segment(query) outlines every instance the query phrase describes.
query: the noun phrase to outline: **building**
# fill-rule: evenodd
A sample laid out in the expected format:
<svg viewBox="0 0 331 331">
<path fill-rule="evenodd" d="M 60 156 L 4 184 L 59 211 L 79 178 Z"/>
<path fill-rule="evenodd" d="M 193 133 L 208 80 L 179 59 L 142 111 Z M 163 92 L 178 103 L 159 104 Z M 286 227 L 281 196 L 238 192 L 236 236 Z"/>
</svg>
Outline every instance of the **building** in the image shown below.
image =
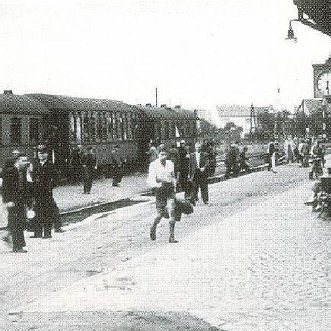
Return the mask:
<svg viewBox="0 0 331 331">
<path fill-rule="evenodd" d="M 244 128 L 242 132 L 243 136 L 250 133 L 252 131 L 254 131 L 258 124 L 256 120 L 256 115 L 261 112 L 273 112 L 274 110 L 273 106 L 261 107 L 254 107 L 253 105 L 249 106 L 239 105 L 218 105 L 217 110 L 220 121 L 221 127 L 225 127 L 226 123 L 233 122 L 236 126 Z"/>
</svg>

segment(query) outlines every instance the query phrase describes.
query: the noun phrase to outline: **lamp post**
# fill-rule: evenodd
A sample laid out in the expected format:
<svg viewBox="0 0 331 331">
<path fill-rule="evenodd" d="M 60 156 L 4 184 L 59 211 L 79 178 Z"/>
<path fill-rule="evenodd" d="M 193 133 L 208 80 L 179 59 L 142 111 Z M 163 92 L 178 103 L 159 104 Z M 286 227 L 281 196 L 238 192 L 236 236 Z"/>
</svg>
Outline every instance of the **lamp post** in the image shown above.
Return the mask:
<svg viewBox="0 0 331 331">
<path fill-rule="evenodd" d="M 292 20 L 289 21 L 289 26 L 287 34 L 287 37 L 284 39 L 292 41 L 297 42 L 297 37 L 295 37 L 294 32 L 292 26 L 292 21 L 299 21 L 296 19 Z"/>
</svg>

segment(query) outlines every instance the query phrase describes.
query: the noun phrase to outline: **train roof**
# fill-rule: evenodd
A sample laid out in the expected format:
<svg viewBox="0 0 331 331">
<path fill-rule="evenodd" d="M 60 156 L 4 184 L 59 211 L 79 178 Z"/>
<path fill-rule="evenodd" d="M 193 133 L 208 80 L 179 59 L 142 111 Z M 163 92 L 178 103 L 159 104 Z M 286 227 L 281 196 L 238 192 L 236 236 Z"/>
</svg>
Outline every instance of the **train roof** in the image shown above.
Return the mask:
<svg viewBox="0 0 331 331">
<path fill-rule="evenodd" d="M 139 112 L 138 108 L 120 101 L 111 100 L 107 99 L 101 99 L 87 98 L 66 96 L 62 95 L 36 94 L 28 94 L 26 95 L 40 102 L 44 105 L 50 110 L 53 109 L 67 111 L 110 111 L 112 110 L 124 112 Z"/>
<path fill-rule="evenodd" d="M 136 107 L 138 107 L 142 110 L 143 110 L 146 115 L 152 118 L 164 118 L 171 119 L 175 118 L 184 119 L 196 119 L 196 116 L 194 112 L 189 110 L 177 107 L 173 108 L 168 107 L 164 107 L 144 106 L 139 105 Z"/>
<path fill-rule="evenodd" d="M 0 94 L 0 113 L 23 114 L 48 114 L 48 109 L 44 105 L 36 100 L 25 95 L 16 95 L 11 92 L 8 93 Z"/>
</svg>

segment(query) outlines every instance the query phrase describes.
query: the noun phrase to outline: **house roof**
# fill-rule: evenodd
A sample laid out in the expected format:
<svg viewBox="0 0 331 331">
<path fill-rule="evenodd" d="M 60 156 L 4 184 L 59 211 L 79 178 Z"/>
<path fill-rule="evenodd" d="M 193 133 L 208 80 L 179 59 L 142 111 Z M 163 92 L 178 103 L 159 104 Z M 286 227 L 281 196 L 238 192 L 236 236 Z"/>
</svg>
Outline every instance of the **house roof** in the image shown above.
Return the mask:
<svg viewBox="0 0 331 331">
<path fill-rule="evenodd" d="M 315 98 L 313 99 L 303 99 L 301 103 L 301 108 L 306 114 L 310 114 L 315 112 L 320 109 L 321 109 L 323 100 L 320 98 Z"/>
<path fill-rule="evenodd" d="M 25 95 L 21 95 L 9 94 L 0 94 L 0 113 L 6 113 L 29 114 L 44 114 L 48 113 L 48 109 L 41 103 L 36 100 Z"/>
<path fill-rule="evenodd" d="M 120 101 L 116 101 L 107 99 L 97 99 L 89 98 L 73 97 L 60 95 L 38 94 L 27 94 L 27 96 L 36 100 L 44 105 L 51 110 L 74 111 L 119 111 L 124 112 L 139 111 L 137 107 L 130 105 Z"/>
</svg>

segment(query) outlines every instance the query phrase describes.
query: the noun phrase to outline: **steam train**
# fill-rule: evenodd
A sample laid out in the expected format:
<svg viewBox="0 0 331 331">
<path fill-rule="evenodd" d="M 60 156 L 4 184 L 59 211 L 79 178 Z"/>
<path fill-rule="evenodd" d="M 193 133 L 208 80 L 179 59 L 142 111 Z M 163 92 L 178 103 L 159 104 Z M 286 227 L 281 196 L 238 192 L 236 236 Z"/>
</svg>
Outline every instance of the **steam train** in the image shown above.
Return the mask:
<svg viewBox="0 0 331 331">
<path fill-rule="evenodd" d="M 104 99 L 81 98 L 58 95 L 36 94 L 14 95 L 10 89 L 0 95 L 0 168 L 2 168 L 6 159 L 11 156 L 12 150 L 17 149 L 33 157 L 37 144 L 43 143 L 47 145 L 50 150 L 53 162 L 61 169 L 65 166 L 73 150 L 78 147 L 84 148 L 93 147 L 96 153 L 98 168 L 106 167 L 111 161 L 111 151 L 114 145 L 118 145 L 122 155 L 126 159 L 129 166 L 137 168 L 146 161 L 146 152 L 151 141 L 157 141 L 169 145 L 179 139 L 184 139 L 192 143 L 197 139 L 197 117 L 195 113 L 177 106 L 173 108 L 165 106 L 155 107 L 150 104 L 144 105 L 132 105 L 119 101 Z"/>
</svg>

